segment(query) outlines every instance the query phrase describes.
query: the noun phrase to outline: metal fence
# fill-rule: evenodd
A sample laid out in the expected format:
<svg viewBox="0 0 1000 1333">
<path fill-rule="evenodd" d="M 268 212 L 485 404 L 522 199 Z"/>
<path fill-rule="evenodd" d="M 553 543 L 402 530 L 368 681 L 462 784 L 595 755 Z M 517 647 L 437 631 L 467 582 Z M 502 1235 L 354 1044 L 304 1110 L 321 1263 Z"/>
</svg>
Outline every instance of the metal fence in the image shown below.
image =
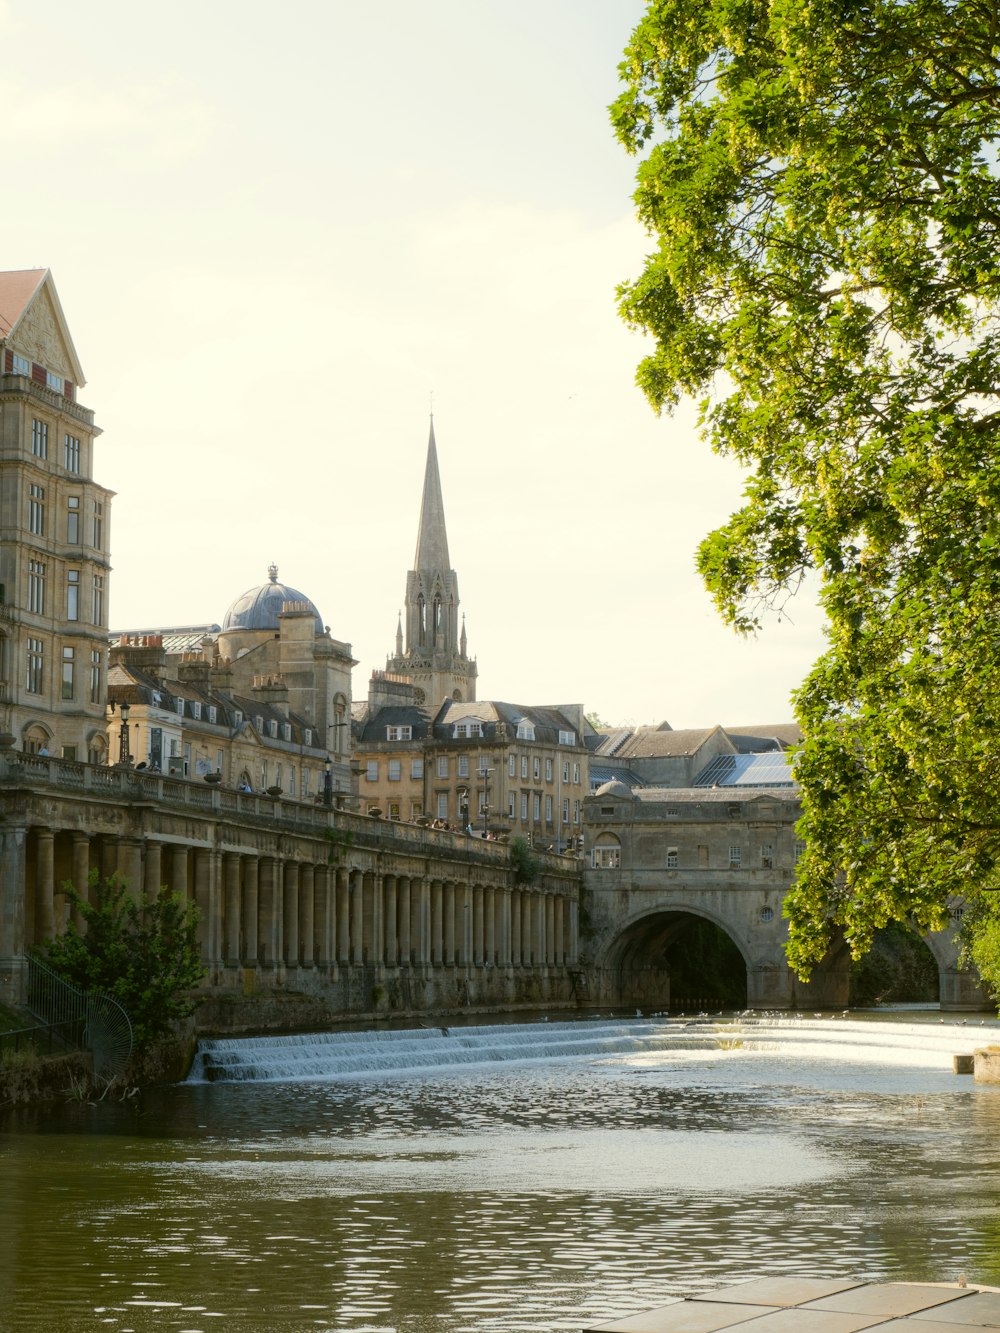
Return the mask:
<svg viewBox="0 0 1000 1333">
<path fill-rule="evenodd" d="M 110 1080 L 122 1074 L 127 1067 L 133 1048 L 133 1032 L 130 1018 L 122 1006 L 111 996 L 99 991 L 84 991 L 68 982 L 40 960 L 29 954 L 27 960 L 25 1007 L 39 1022 L 35 1025 L 0 1034 L 0 1050 L 32 1049 L 42 1055 L 59 1051 L 90 1050 L 94 1074 L 99 1079 Z"/>
</svg>

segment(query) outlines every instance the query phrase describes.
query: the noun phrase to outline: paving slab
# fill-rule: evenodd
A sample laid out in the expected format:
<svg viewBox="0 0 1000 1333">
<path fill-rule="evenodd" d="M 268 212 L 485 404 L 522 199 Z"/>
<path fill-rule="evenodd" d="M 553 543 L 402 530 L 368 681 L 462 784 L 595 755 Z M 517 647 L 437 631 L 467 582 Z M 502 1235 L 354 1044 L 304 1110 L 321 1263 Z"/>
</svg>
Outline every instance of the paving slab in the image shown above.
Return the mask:
<svg viewBox="0 0 1000 1333">
<path fill-rule="evenodd" d="M 776 1311 L 774 1307 L 705 1301 L 685 1300 L 677 1303 L 595 1326 L 587 1333 L 714 1333 Z"/>
<path fill-rule="evenodd" d="M 930 1312 L 915 1313 L 913 1319 L 922 1323 L 932 1318 L 952 1328 L 966 1326 L 990 1329 L 1000 1329 L 1000 1292 L 976 1292 L 967 1294 L 961 1299 Z"/>
<path fill-rule="evenodd" d="M 758 1304 L 780 1307 L 790 1307 L 867 1285 L 857 1281 L 839 1281 L 794 1277 L 754 1278 L 752 1280 L 690 1298 L 696 1300 Z"/>
<path fill-rule="evenodd" d="M 791 1307 L 778 1310 L 737 1326 L 736 1333 L 857 1333 L 861 1330 L 876 1330 L 880 1333 L 887 1326 L 882 1316 L 869 1314 L 865 1315 L 836 1312 L 807 1310 L 801 1307 Z M 977 1333 L 984 1333 L 981 1328 Z"/>
<path fill-rule="evenodd" d="M 877 1333 L 959 1333 L 963 1330 L 967 1333 L 996 1333 L 1000 1329 L 1000 1325 L 964 1324 L 932 1318 L 919 1318 L 915 1315 L 899 1319 L 890 1320 L 877 1326 Z"/>
<path fill-rule="evenodd" d="M 930 1310 L 947 1304 L 966 1295 L 962 1288 L 949 1289 L 916 1284 L 896 1283 L 882 1285 L 868 1284 L 803 1304 L 802 1308 L 865 1314 L 880 1314 L 884 1319 L 899 1318 L 919 1311 Z"/>
</svg>

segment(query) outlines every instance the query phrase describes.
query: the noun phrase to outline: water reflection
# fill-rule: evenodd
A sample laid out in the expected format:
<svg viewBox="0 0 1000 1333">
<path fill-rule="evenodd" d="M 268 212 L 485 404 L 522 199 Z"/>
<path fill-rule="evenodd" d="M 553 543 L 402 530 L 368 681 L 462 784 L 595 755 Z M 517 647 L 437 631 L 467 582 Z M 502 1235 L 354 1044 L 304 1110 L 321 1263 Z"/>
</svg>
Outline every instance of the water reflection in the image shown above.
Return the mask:
<svg viewBox="0 0 1000 1333">
<path fill-rule="evenodd" d="M 442 1333 L 578 1329 L 602 1316 L 661 1303 L 666 1297 L 766 1273 L 946 1280 L 965 1270 L 971 1280 L 1000 1284 L 998 1237 L 1000 1095 L 915 1052 L 887 1063 L 864 1052 L 793 1054 L 791 1040 L 759 1050 L 671 1053 L 660 1061 L 601 1060 L 559 1065 L 450 1069 L 440 1076 L 339 1084 L 184 1086 L 144 1097 L 140 1106 L 74 1107 L 62 1115 L 10 1118 L 0 1145 L 0 1233 L 4 1238 L 0 1325 L 4 1333 L 176 1330 L 393 1330 Z M 968 1035 L 954 1029 L 954 1050 L 969 1048 Z"/>
</svg>

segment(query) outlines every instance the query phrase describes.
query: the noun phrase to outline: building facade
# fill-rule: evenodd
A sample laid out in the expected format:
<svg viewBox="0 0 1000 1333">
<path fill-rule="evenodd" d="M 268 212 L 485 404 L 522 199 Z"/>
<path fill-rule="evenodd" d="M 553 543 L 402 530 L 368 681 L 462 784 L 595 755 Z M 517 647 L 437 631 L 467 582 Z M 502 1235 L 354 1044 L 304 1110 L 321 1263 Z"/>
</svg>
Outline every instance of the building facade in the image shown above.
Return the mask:
<svg viewBox="0 0 1000 1333">
<path fill-rule="evenodd" d="M 49 270 L 0 273 L 0 728 L 20 750 L 100 763 L 106 756 L 105 723 L 111 491 L 93 480 L 94 445 L 99 433 L 91 411 L 78 402 L 78 392 L 86 383 Z"/>
</svg>

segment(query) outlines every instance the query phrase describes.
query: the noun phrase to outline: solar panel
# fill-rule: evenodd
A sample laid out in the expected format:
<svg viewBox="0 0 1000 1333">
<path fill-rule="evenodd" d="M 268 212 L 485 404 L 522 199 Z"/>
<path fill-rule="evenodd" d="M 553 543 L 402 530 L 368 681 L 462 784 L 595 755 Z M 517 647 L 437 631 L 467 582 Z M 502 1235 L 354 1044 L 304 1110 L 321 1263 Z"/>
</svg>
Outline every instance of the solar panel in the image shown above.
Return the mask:
<svg viewBox="0 0 1000 1333">
<path fill-rule="evenodd" d="M 719 756 L 713 760 L 694 782 L 694 787 L 793 787 L 795 783 L 789 755 L 782 752 L 770 752 L 762 754 L 743 754 Z"/>
</svg>

